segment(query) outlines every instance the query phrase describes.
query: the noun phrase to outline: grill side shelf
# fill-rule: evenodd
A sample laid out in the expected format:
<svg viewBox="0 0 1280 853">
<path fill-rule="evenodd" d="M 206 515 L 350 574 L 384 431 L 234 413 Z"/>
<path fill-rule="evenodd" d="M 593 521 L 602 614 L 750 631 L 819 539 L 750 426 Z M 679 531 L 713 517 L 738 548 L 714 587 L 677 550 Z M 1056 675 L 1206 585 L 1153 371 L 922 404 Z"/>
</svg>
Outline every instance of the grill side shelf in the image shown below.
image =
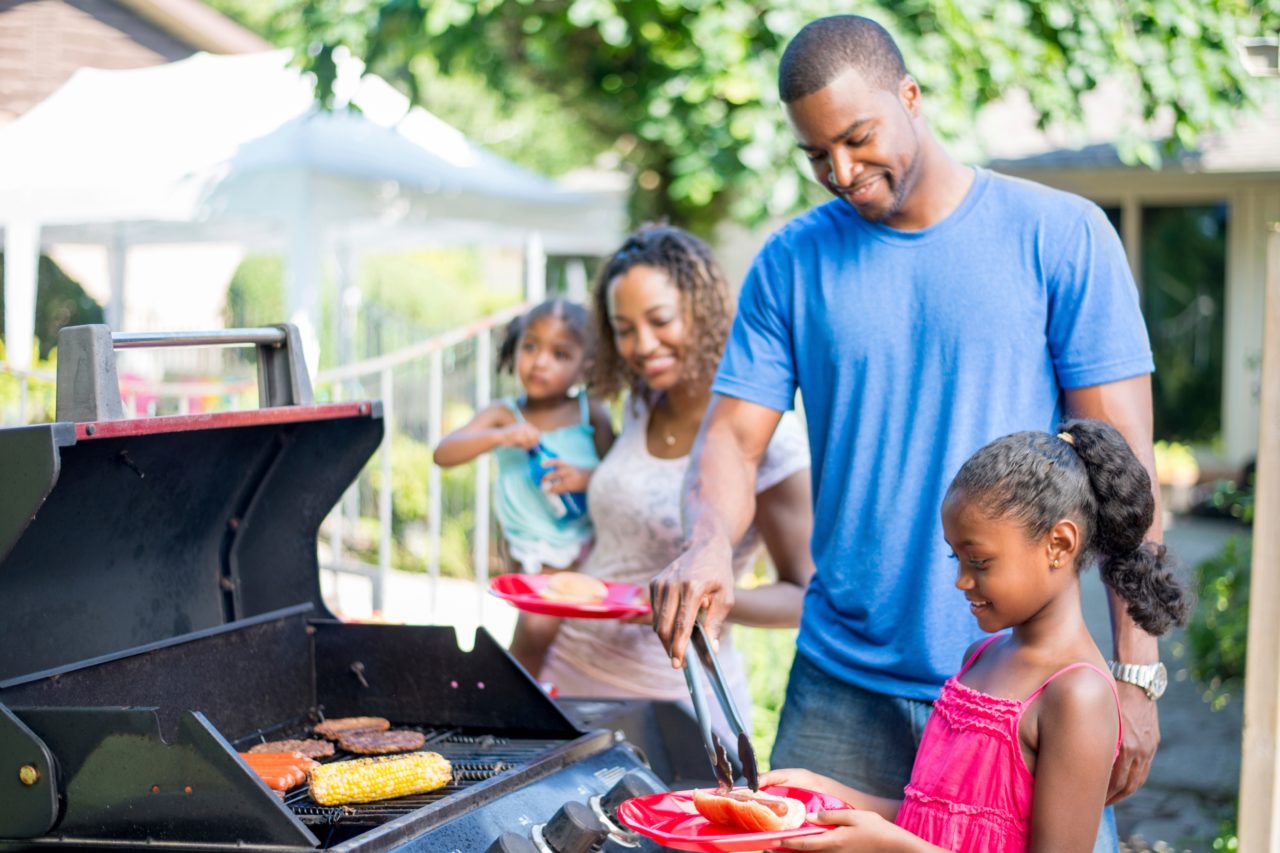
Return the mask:
<svg viewBox="0 0 1280 853">
<path fill-rule="evenodd" d="M 5 487 L 0 492 L 0 565 L 36 515 L 55 485 L 61 469 L 60 447 L 76 444 L 74 425 L 66 422 L 0 430 L 0 460 L 5 476 Z"/>
<path fill-rule="evenodd" d="M 319 840 L 240 759 L 230 745 L 199 712 L 183 713 L 173 743 L 163 741 L 154 708 L 29 708 L 12 710 L 49 748 L 59 764 L 64 811 L 54 830 L 62 841 L 133 841 L 150 844 L 198 839 L 213 845 L 278 845 L 310 849 L 319 846 Z"/>
</svg>

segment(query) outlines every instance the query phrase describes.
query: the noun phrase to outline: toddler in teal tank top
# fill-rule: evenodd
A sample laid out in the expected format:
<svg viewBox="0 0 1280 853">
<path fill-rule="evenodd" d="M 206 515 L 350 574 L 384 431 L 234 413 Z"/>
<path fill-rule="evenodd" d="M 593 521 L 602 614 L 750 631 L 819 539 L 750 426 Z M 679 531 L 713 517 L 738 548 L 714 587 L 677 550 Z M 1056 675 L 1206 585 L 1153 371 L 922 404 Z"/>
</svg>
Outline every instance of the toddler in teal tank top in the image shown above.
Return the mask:
<svg viewBox="0 0 1280 853">
<path fill-rule="evenodd" d="M 591 348 L 585 307 L 564 299 L 553 299 L 536 306 L 509 325 L 499 353 L 498 369 L 515 373 L 525 393 L 519 398 L 502 398 L 475 415 L 470 421 L 441 440 L 434 453 L 435 463 L 445 468 L 467 463 L 484 453 L 493 452 L 498 462 L 492 506 L 502 529 L 505 554 L 511 569 L 539 574 L 574 569 L 589 548 L 594 534 L 588 514 L 565 513 L 565 505 L 584 499 L 588 480 L 614 438 L 605 408 L 589 400 L 584 390 L 571 393 L 582 383 Z M 535 675 L 560 623 L 557 618 L 521 612 L 511 647 L 512 654 Z M 543 461 L 543 468 L 530 464 L 531 453 Z"/>
</svg>

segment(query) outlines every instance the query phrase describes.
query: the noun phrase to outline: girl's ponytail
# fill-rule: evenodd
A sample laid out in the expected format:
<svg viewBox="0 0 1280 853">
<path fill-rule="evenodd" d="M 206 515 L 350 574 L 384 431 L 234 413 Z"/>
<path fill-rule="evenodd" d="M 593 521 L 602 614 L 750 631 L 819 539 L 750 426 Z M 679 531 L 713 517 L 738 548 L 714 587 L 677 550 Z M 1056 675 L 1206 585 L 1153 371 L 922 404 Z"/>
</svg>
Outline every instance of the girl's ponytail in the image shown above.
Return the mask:
<svg viewBox="0 0 1280 853">
<path fill-rule="evenodd" d="M 515 358 L 518 343 L 526 323 L 528 315 L 524 313 L 510 321 L 506 328 L 504 336 L 500 344 L 497 361 L 497 372 L 515 373 Z"/>
<path fill-rule="evenodd" d="M 1154 518 L 1155 505 L 1149 476 L 1118 431 L 1103 422 L 1091 420 L 1074 420 L 1061 425 L 1059 437 L 1073 446 L 1087 474 L 1096 503 L 1091 545 L 1101 557 L 1101 577 L 1128 605 L 1127 612 L 1142 629 L 1153 635 L 1162 635 L 1173 625 L 1184 625 L 1190 609 L 1187 593 L 1168 568 L 1165 546 L 1142 541 Z"/>
</svg>

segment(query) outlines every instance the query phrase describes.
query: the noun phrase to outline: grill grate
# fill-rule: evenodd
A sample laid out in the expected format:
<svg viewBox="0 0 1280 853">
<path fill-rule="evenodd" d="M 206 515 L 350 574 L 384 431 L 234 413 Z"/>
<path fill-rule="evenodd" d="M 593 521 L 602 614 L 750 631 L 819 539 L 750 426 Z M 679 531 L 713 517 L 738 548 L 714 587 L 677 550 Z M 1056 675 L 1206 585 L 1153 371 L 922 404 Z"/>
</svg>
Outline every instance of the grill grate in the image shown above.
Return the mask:
<svg viewBox="0 0 1280 853">
<path fill-rule="evenodd" d="M 284 802 L 300 820 L 311 826 L 332 827 L 337 825 L 362 826 L 379 825 L 441 800 L 470 786 L 499 776 L 527 765 L 563 741 L 542 739 L 519 739 L 487 733 L 464 732 L 458 729 L 433 729 L 397 724 L 396 729 L 415 729 L 427 735 L 422 749 L 439 753 L 451 762 L 454 774 L 451 784 L 433 792 L 372 803 L 322 807 L 309 797 L 309 788 L 304 786 L 289 792 Z M 338 751 L 323 763 L 364 757 Z M 307 737 L 306 730 L 292 734 L 271 733 L 272 738 Z M 251 742 L 240 747 L 247 748 Z"/>
</svg>

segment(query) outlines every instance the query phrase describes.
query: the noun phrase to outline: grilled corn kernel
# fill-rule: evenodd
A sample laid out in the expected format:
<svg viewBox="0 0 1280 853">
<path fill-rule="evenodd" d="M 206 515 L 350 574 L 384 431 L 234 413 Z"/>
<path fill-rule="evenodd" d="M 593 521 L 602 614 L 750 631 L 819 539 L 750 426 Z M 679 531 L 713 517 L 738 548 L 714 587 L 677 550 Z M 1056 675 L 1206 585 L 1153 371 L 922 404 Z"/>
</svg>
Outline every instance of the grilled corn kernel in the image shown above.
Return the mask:
<svg viewBox="0 0 1280 853">
<path fill-rule="evenodd" d="M 434 752 L 415 752 L 403 755 L 365 758 L 324 764 L 312 770 L 310 780 L 310 794 L 313 800 L 322 805 L 371 802 L 433 791 L 449 784 L 452 779 L 452 768 L 447 759 Z"/>
</svg>

